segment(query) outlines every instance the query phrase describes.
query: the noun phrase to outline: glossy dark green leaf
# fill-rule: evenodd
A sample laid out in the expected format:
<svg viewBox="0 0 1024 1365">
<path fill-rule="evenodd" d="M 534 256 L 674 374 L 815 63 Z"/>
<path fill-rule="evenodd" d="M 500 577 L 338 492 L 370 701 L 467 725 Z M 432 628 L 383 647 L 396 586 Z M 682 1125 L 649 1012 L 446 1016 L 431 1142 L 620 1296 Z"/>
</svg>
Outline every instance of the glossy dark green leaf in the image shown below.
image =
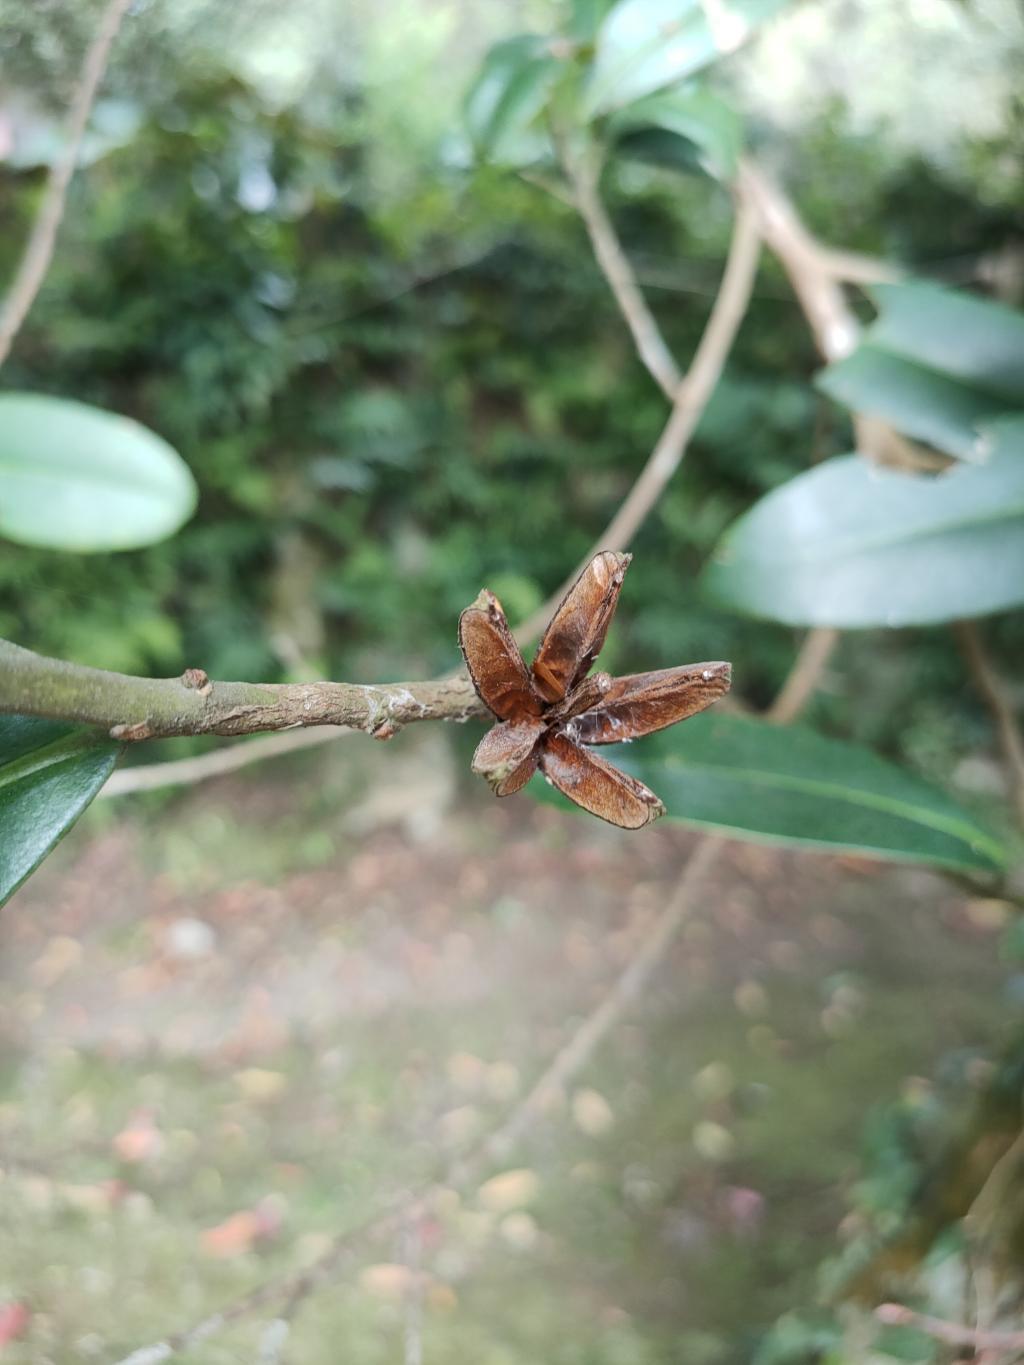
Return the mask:
<svg viewBox="0 0 1024 1365">
<path fill-rule="evenodd" d="M 535 124 L 563 69 L 563 64 L 551 53 L 551 41 L 538 35 L 524 34 L 498 43 L 487 53 L 478 75 L 466 96 L 463 109 L 464 121 L 477 155 L 493 162 L 511 165 L 526 165 L 541 154 L 547 143 Z"/>
<path fill-rule="evenodd" d="M 817 379 L 821 389 L 853 410 L 878 415 L 905 434 L 962 459 L 980 459 L 979 427 L 994 417 L 1024 409 L 1024 317 L 1005 306 L 924 282 L 878 286 L 873 292 L 881 312 L 854 353 L 824 370 Z"/>
<path fill-rule="evenodd" d="M 734 177 L 743 142 L 742 122 L 732 107 L 708 91 L 691 88 L 663 92 L 631 104 L 614 115 L 608 122 L 608 135 L 616 142 L 619 152 L 650 163 L 687 171 L 701 170 L 716 178 L 729 179 Z"/>
<path fill-rule="evenodd" d="M 1005 851 L 996 838 L 941 791 L 858 746 L 826 738 L 803 727 L 782 727 L 730 714 L 708 713 L 627 749 L 623 745 L 601 752 L 647 784 L 666 803 L 667 818 L 732 836 L 774 843 L 846 852 L 970 871 L 998 871 L 1005 863 Z M 536 778 L 528 790 L 542 799 L 575 809 Z"/>
<path fill-rule="evenodd" d="M 0 906 L 5 902 L 77 820 L 110 775 L 119 751 L 119 745 L 76 727 L 37 718 L 0 715 Z"/>
<path fill-rule="evenodd" d="M 192 514 L 197 490 L 191 473 L 176 452 L 162 439 L 133 420 L 80 403 L 44 395 L 9 393 L 0 395 L 0 535 L 20 543 L 83 552 L 129 549 L 149 544 L 169 536 Z"/>
<path fill-rule="evenodd" d="M 620 0 L 611 9 L 598 31 L 593 69 L 584 100 L 584 113 L 592 118 L 620 108 L 668 86 L 678 84 L 719 57 L 739 48 L 759 24 L 783 7 L 787 0 Z"/>
<path fill-rule="evenodd" d="M 985 429 L 984 462 L 977 465 L 958 464 L 940 476 L 922 476 L 876 468 L 855 455 L 829 460 L 781 486 L 760 501 L 726 533 L 704 575 L 704 587 L 716 600 L 742 613 L 795 625 L 829 625 L 844 628 L 925 624 L 984 615 L 1024 604 L 1024 418 L 1003 418 Z"/>
</svg>

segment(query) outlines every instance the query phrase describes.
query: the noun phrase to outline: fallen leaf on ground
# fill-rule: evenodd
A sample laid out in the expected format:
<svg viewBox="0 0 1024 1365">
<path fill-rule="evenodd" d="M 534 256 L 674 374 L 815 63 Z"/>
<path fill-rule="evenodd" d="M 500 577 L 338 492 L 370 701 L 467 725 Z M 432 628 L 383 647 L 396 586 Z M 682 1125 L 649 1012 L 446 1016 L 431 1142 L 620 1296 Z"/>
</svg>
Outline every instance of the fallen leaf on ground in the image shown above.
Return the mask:
<svg viewBox="0 0 1024 1365">
<path fill-rule="evenodd" d="M 0 1304 L 0 1350 L 9 1343 L 16 1340 L 24 1335 L 31 1320 L 31 1312 L 25 1304 L 15 1301 Z"/>
<path fill-rule="evenodd" d="M 530 1203 L 536 1198 L 539 1188 L 539 1180 L 535 1172 L 529 1169 L 524 1168 L 507 1171 L 493 1177 L 480 1186 L 478 1193 L 478 1201 L 485 1208 L 493 1212 L 505 1212 Z"/>
<path fill-rule="evenodd" d="M 263 1201 L 253 1209 L 243 1210 L 231 1215 L 221 1223 L 202 1232 L 200 1239 L 203 1252 L 210 1257 L 225 1259 L 244 1254 L 260 1243 L 270 1239 L 279 1231 L 282 1221 L 281 1201 L 271 1197 Z"/>
<path fill-rule="evenodd" d="M 615 1122 L 613 1110 L 603 1095 L 592 1089 L 581 1089 L 574 1094 L 572 1101 L 572 1116 L 577 1127 L 588 1136 L 597 1137 L 609 1131 Z"/>
</svg>

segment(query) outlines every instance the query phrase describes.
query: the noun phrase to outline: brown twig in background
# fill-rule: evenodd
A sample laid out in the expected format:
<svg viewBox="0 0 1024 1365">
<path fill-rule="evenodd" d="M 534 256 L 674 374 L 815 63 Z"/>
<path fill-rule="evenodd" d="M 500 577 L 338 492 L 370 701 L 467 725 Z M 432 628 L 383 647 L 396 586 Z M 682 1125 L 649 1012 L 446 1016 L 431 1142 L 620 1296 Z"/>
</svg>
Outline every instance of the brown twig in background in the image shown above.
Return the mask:
<svg viewBox="0 0 1024 1365">
<path fill-rule="evenodd" d="M 1024 1351 L 1024 1331 L 1005 1331 L 978 1329 L 955 1323 L 917 1312 L 903 1305 L 895 1303 L 885 1303 L 876 1308 L 875 1316 L 883 1324 L 893 1326 L 910 1326 L 939 1341 L 951 1346 L 972 1348 L 976 1351 Z"/>
<path fill-rule="evenodd" d="M 721 285 L 689 370 L 675 392 L 672 412 L 652 453 L 614 517 L 594 543 L 596 549 L 625 550 L 683 459 L 688 443 L 720 377 L 732 344 L 747 309 L 758 264 L 760 238 L 754 215 L 741 205 L 738 211 Z M 521 644 L 533 639 L 543 629 L 552 611 L 591 556 L 590 550 L 558 590 L 513 633 Z"/>
<path fill-rule="evenodd" d="M 842 292 L 841 281 L 876 282 L 898 278 L 897 273 L 883 263 L 825 247 L 808 232 L 788 198 L 762 169 L 747 158 L 741 165 L 737 179 L 737 196 L 756 216 L 764 241 L 783 266 L 823 358 L 829 362 L 841 359 L 855 347 L 860 325 Z M 808 631 L 779 694 L 766 715 L 777 723 L 790 723 L 799 716 L 815 692 L 822 673 L 838 642 L 838 632 L 831 628 L 818 628 Z"/>
<path fill-rule="evenodd" d="M 461 1187 L 463 1191 L 475 1184 L 493 1163 L 500 1162 L 546 1111 L 552 1097 L 561 1094 L 586 1066 L 600 1044 L 644 989 L 690 911 L 699 888 L 721 854 L 725 841 L 706 835 L 695 846 L 670 899 L 611 988 L 556 1054 L 528 1093 L 503 1122 L 462 1158 L 458 1158 L 437 1178 L 391 1201 L 381 1213 L 340 1234 L 323 1254 L 304 1269 L 267 1282 L 185 1330 L 137 1350 L 118 1361 L 116 1365 L 156 1365 L 185 1350 L 189 1350 L 231 1324 L 268 1305 L 287 1300 L 290 1313 L 311 1294 L 330 1281 L 350 1263 L 360 1242 L 395 1234 L 429 1210 L 431 1199 L 441 1190 Z"/>
<path fill-rule="evenodd" d="M 641 292 L 630 262 L 623 249 L 598 190 L 600 167 L 594 148 L 588 154 L 577 158 L 567 154 L 563 156 L 563 165 L 573 193 L 573 202 L 583 220 L 597 261 L 631 333 L 639 358 L 667 398 L 674 400 L 682 379 L 682 375 Z"/>
<path fill-rule="evenodd" d="M 423 1365 L 423 1288 L 422 1261 L 423 1241 L 420 1229 L 415 1220 L 409 1220 L 403 1231 L 402 1242 L 403 1246 L 402 1261 L 410 1273 L 404 1297 L 403 1310 L 403 1365 Z"/>
<path fill-rule="evenodd" d="M 1019 822 L 1024 827 L 1024 742 L 1019 721 L 1005 686 L 991 662 L 976 622 L 965 620 L 955 623 L 953 630 L 977 692 L 992 715 L 1007 771 L 1012 802 Z"/>
<path fill-rule="evenodd" d="M 808 632 L 778 695 L 765 713 L 766 718 L 778 724 L 789 724 L 800 715 L 820 683 L 821 676 L 839 641 L 840 633 L 836 628 L 818 627 Z"/>
<path fill-rule="evenodd" d="M 818 242 L 803 224 L 790 200 L 766 173 L 749 158 L 741 163 L 736 184 L 737 196 L 755 213 L 765 242 L 784 268 L 814 335 L 819 352 L 829 362 L 844 358 L 855 346 L 860 326 L 842 291 L 842 280 L 870 283 L 892 282 L 900 278 L 900 272 L 883 262 L 832 249 Z"/>
<path fill-rule="evenodd" d="M 42 199 L 20 262 L 0 312 L 0 366 L 6 360 L 16 336 L 36 297 L 50 266 L 57 236 L 64 212 L 68 188 L 76 167 L 85 130 L 98 88 L 105 71 L 111 47 L 132 0 L 109 0 L 92 43 L 87 51 L 70 106 L 65 149 L 52 164 Z"/>
<path fill-rule="evenodd" d="M 188 785 L 237 771 L 252 763 L 278 757 L 353 735 L 353 729 L 325 726 L 274 733 L 254 738 L 248 742 L 222 746 L 209 752 L 180 759 L 117 768 L 98 793 L 99 799 L 160 789 L 176 785 Z"/>
</svg>

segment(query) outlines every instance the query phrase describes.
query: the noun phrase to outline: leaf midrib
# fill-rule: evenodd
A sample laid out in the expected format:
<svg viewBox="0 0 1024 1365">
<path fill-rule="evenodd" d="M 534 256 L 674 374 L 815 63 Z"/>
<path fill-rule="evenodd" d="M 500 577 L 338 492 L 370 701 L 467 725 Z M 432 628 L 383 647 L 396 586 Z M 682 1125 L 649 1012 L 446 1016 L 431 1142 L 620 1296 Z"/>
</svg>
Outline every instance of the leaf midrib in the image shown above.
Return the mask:
<svg viewBox="0 0 1024 1365">
<path fill-rule="evenodd" d="M 81 734 L 71 734 L 54 741 L 49 744 L 33 750 L 17 759 L 0 765 L 0 793 L 33 775 L 75 757 L 103 747 L 103 741 L 98 738 Z"/>
</svg>

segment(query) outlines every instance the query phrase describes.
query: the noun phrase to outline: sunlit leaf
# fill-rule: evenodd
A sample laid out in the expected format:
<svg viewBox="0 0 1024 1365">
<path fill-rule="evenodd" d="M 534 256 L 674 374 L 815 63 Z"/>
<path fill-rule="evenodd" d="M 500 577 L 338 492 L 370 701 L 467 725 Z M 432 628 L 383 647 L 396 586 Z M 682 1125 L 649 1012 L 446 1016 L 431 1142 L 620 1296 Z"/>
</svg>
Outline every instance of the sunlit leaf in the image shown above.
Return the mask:
<svg viewBox="0 0 1024 1365">
<path fill-rule="evenodd" d="M 598 30 L 594 66 L 584 102 L 586 115 L 593 117 L 617 109 L 665 87 L 680 82 L 718 58 L 739 48 L 759 24 L 783 7 L 787 0 L 618 0 Z"/>
<path fill-rule="evenodd" d="M 119 745 L 67 724 L 29 717 L 0 716 L 0 904 L 4 903 L 75 822 L 109 776 L 116 761 Z"/>
<path fill-rule="evenodd" d="M 727 532 L 704 576 L 705 587 L 715 599 L 743 613 L 795 625 L 828 625 L 847 628 L 923 624 L 984 615 L 1024 604 L 1024 417 L 1004 418 L 985 429 L 985 461 L 977 465 L 960 464 L 935 477 L 876 468 L 855 455 L 830 460 L 793 479 L 761 500 Z"/>
<path fill-rule="evenodd" d="M 699 170 L 723 180 L 734 176 L 743 141 L 742 121 L 732 107 L 708 91 L 691 88 L 663 92 L 629 105 L 609 119 L 608 132 L 615 139 L 619 152 L 650 163 L 690 172 Z"/>
<path fill-rule="evenodd" d="M 176 452 L 164 440 L 131 419 L 69 400 L 35 394 L 13 393 L 0 395 L 0 535 L 20 543 L 83 552 L 130 549 L 169 537 L 189 516 L 195 507 L 196 489 L 192 475 Z"/>
<path fill-rule="evenodd" d="M 521 165 L 536 159 L 546 145 L 543 136 L 534 126 L 563 68 L 562 63 L 552 54 L 550 40 L 537 35 L 523 34 L 498 43 L 487 53 L 477 77 L 466 96 L 463 111 L 464 120 L 477 155 L 485 159 L 504 164 Z"/>
<path fill-rule="evenodd" d="M 1024 409 L 1024 316 L 1002 305 L 923 282 L 875 287 L 880 313 L 855 352 L 824 370 L 817 380 L 821 389 L 851 409 L 880 416 L 904 433 L 964 460 L 982 458 L 979 430 L 982 424 L 999 415 Z"/>
<path fill-rule="evenodd" d="M 861 747 L 823 737 L 803 727 L 778 727 L 759 720 L 710 712 L 627 750 L 616 749 L 615 761 L 652 788 L 667 806 L 667 818 L 734 836 L 782 844 L 861 853 L 877 857 L 973 871 L 998 871 L 1006 854 L 996 838 L 941 791 Z M 537 779 L 528 790 L 542 799 L 571 807 Z"/>
</svg>

